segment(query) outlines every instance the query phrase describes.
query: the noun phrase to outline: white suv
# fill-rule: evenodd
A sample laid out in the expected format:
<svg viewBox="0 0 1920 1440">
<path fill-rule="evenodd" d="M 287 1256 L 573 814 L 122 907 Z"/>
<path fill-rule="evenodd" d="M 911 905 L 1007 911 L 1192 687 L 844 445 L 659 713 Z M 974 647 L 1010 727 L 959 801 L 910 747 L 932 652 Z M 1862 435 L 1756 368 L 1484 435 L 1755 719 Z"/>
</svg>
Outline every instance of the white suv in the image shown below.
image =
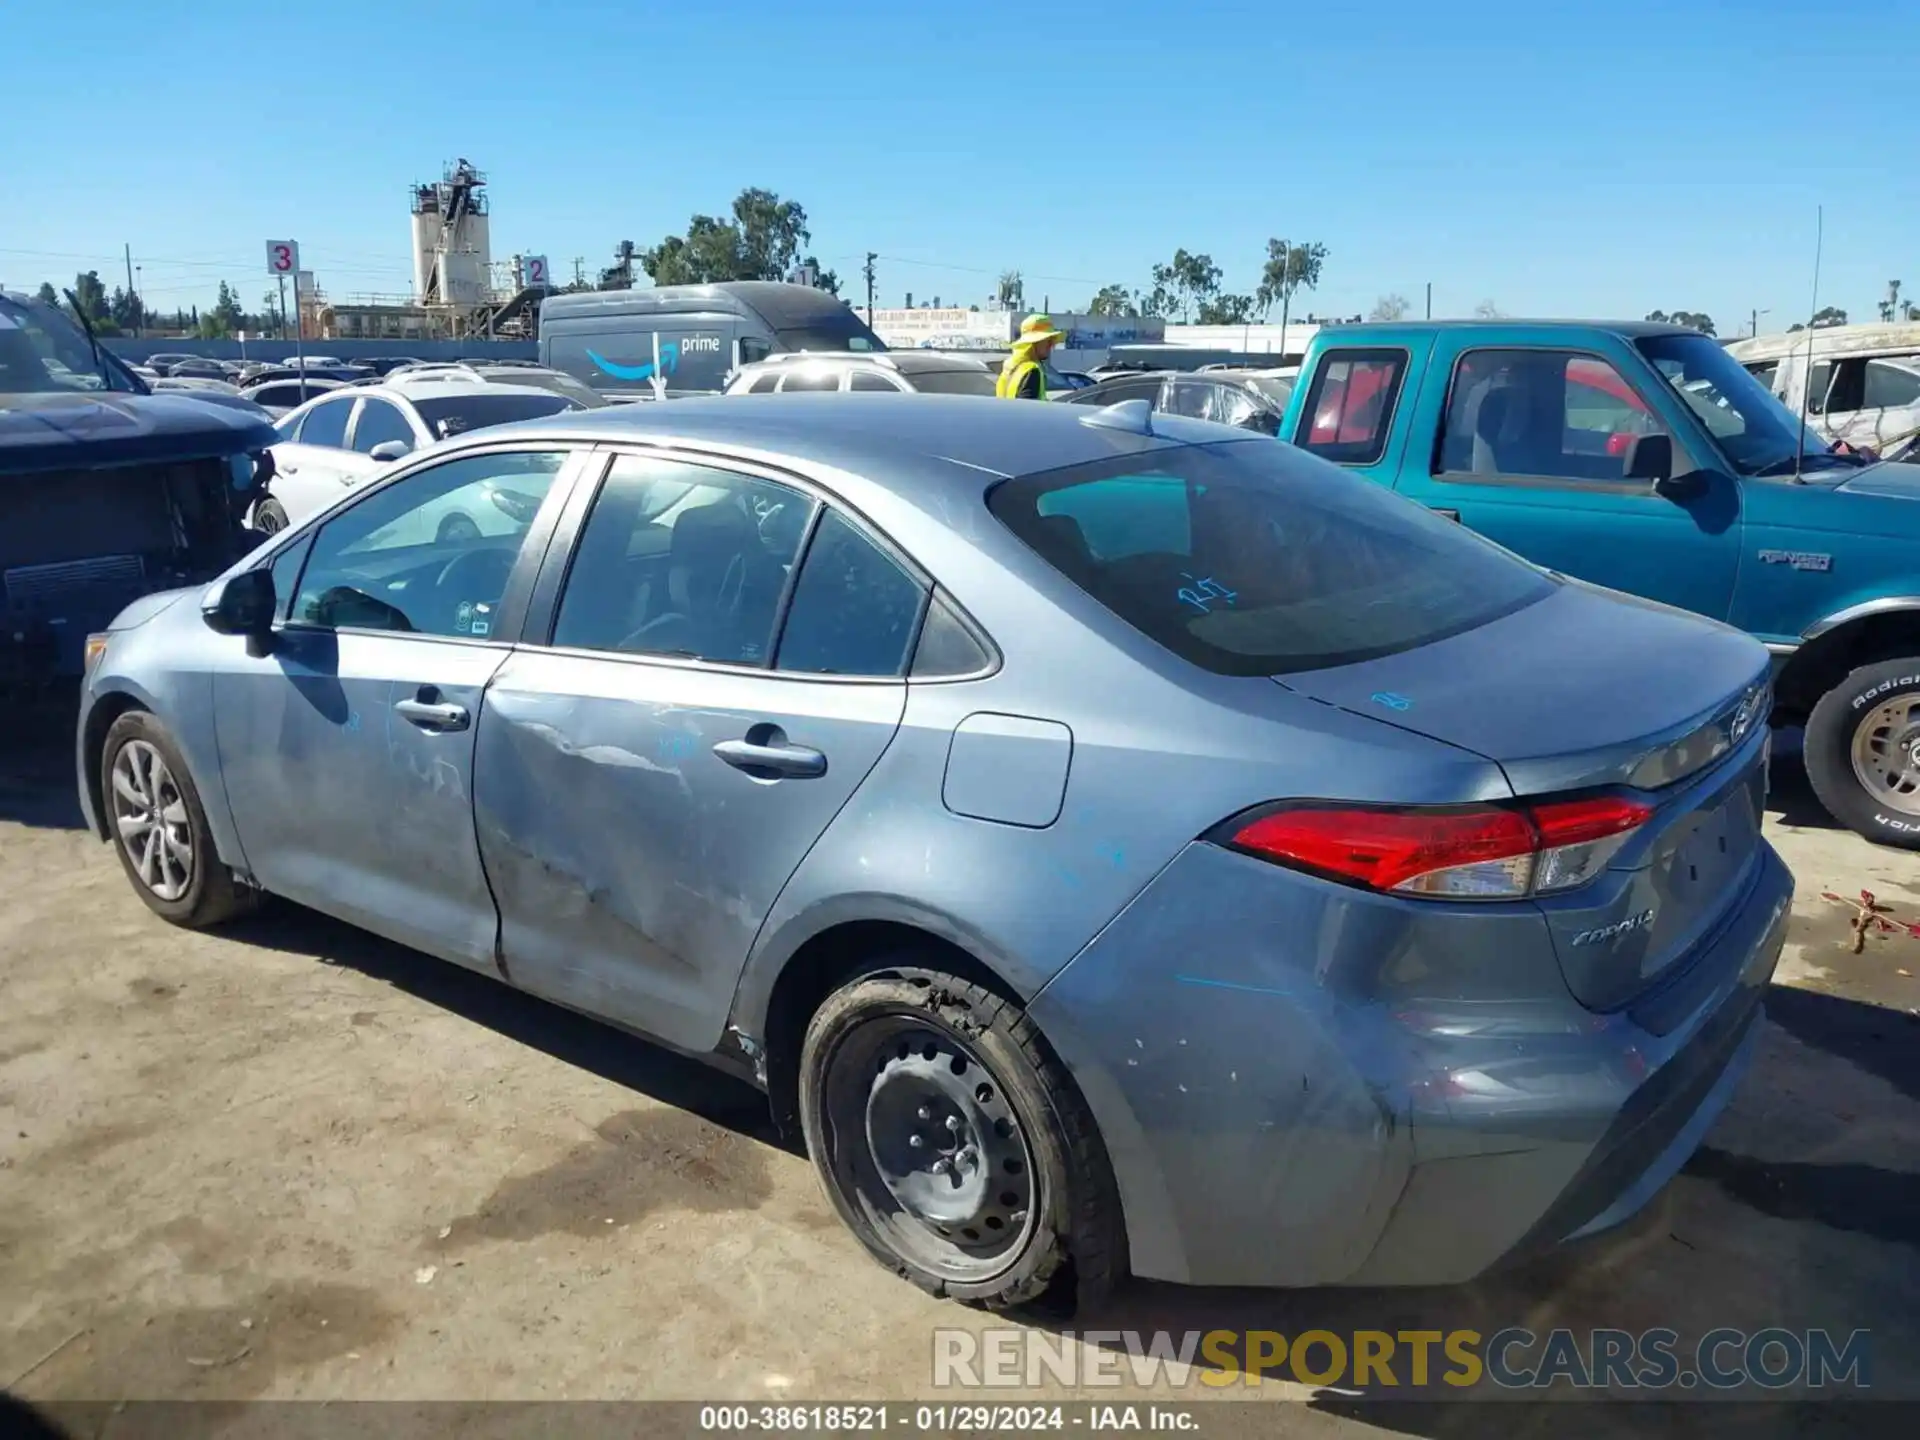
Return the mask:
<svg viewBox="0 0 1920 1440">
<path fill-rule="evenodd" d="M 724 394 L 737 395 L 806 391 L 855 391 L 958 394 L 993 397 L 996 383 L 995 372 L 980 360 L 947 352 L 901 351 L 878 353 L 781 353 L 741 366 L 729 378 Z"/>
</svg>

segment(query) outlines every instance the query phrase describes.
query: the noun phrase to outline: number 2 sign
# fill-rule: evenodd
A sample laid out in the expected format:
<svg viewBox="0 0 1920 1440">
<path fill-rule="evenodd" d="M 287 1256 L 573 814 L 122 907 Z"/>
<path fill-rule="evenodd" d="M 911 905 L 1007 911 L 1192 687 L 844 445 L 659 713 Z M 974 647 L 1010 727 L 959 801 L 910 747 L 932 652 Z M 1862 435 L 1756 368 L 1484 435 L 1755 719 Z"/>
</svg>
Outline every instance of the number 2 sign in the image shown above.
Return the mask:
<svg viewBox="0 0 1920 1440">
<path fill-rule="evenodd" d="M 266 241 L 268 268 L 269 276 L 286 277 L 297 275 L 299 268 L 299 249 L 296 241 Z"/>
<path fill-rule="evenodd" d="M 549 271 L 547 256 L 528 256 L 525 261 L 525 284 L 530 287 L 542 287 L 549 284 Z"/>
</svg>

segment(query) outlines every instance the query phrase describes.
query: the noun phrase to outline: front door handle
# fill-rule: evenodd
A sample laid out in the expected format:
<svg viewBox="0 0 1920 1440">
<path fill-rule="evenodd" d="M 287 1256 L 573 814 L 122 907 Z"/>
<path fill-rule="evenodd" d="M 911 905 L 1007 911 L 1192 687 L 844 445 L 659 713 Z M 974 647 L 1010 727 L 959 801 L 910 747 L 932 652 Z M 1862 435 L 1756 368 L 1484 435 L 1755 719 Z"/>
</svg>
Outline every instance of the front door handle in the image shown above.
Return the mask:
<svg viewBox="0 0 1920 1440">
<path fill-rule="evenodd" d="M 470 715 L 465 707 L 449 703 L 439 703 L 416 699 L 405 699 L 395 703 L 394 710 L 410 723 L 428 731 L 458 731 L 466 729 L 470 722 Z"/>
<path fill-rule="evenodd" d="M 724 762 L 757 779 L 802 778 L 817 778 L 826 774 L 828 768 L 827 759 L 822 752 L 808 747 L 789 744 L 776 729 L 771 737 L 753 738 L 762 727 L 755 727 L 747 739 L 720 741 L 713 746 L 713 753 Z"/>
</svg>

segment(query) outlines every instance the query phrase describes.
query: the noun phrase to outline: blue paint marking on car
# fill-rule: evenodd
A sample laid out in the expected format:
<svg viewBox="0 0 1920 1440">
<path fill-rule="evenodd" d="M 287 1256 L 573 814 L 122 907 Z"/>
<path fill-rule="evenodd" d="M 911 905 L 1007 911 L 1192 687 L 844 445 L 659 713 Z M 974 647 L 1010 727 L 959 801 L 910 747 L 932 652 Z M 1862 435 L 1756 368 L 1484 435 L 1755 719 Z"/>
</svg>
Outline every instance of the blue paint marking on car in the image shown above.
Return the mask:
<svg viewBox="0 0 1920 1440">
<path fill-rule="evenodd" d="M 1083 425 L 1071 406 L 991 406 L 969 397 L 852 393 L 608 407 L 448 439 L 282 533 L 213 582 L 139 603 L 90 645 L 75 747 L 82 809 L 148 906 L 171 922 L 208 926 L 273 893 L 700 1057 L 765 1088 L 859 1240 L 891 1269 L 951 1297 L 1014 1306 L 1070 1275 L 1084 1304 L 1131 1272 L 1177 1284 L 1448 1284 L 1627 1217 L 1680 1168 L 1751 1062 L 1792 884 L 1762 832 L 1768 656 L 1737 630 L 1563 579 L 1292 446 L 1167 414 L 1145 435 Z M 504 490 L 527 498 L 481 536 L 425 521 Z M 1237 605 L 1165 604 L 1227 574 Z M 994 765 L 953 765 L 966 735 L 988 738 Z M 381 745 L 341 733 L 354 713 L 384 722 Z"/>
<path fill-rule="evenodd" d="M 1372 702 L 1397 712 L 1404 712 L 1412 708 L 1413 701 L 1404 696 L 1389 692 L 1375 692 L 1370 698 Z"/>
<path fill-rule="evenodd" d="M 650 380 L 654 374 L 654 364 L 651 360 L 642 364 L 627 364 L 611 360 L 588 348 L 585 353 L 592 363 L 605 373 L 617 379 L 632 381 Z M 678 367 L 679 347 L 677 342 L 669 341 L 660 344 L 662 375 L 672 375 Z"/>
</svg>

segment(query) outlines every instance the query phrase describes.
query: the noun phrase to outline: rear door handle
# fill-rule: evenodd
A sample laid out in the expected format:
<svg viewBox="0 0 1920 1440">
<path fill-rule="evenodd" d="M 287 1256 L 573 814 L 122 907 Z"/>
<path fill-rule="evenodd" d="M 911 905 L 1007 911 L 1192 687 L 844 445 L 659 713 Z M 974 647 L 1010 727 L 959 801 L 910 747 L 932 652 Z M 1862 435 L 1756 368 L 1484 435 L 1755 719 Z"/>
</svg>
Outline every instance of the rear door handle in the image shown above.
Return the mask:
<svg viewBox="0 0 1920 1440">
<path fill-rule="evenodd" d="M 824 754 L 812 748 L 789 744 L 781 734 L 777 740 L 769 736 L 764 743 L 749 739 L 720 741 L 713 746 L 713 753 L 724 762 L 756 778 L 765 779 L 790 778 L 817 778 L 827 773 L 828 763 Z"/>
<path fill-rule="evenodd" d="M 394 710 L 409 722 L 424 730 L 437 731 L 457 731 L 467 729 L 471 716 L 465 707 L 449 703 L 438 703 L 415 699 L 405 699 L 395 703 Z"/>
<path fill-rule="evenodd" d="M 1460 515 L 1458 510 L 1449 508 L 1435 506 L 1430 508 L 1437 514 L 1446 519 L 1460 524 Z"/>
</svg>

